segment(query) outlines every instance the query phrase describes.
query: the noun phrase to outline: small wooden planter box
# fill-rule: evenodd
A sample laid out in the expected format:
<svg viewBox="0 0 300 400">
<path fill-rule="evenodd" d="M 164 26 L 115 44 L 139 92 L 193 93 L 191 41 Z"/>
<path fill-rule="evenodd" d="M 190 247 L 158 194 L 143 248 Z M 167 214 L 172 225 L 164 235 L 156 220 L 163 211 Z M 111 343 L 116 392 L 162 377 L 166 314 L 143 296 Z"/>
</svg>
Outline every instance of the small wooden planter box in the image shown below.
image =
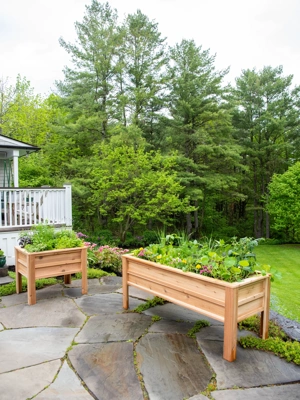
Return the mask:
<svg viewBox="0 0 300 400">
<path fill-rule="evenodd" d="M 30 253 L 18 246 L 15 246 L 15 261 L 16 283 L 16 292 L 18 293 L 22 292 L 22 282 L 21 275 L 25 276 L 27 279 L 28 304 L 31 305 L 36 304 L 36 295 L 35 280 L 45 278 L 60 276 L 64 276 L 64 280 L 65 284 L 71 284 L 71 275 L 78 272 L 82 273 L 82 294 L 87 294 L 87 247 L 83 247 L 37 252 Z"/>
<path fill-rule="evenodd" d="M 260 312 L 261 316 L 260 334 L 265 340 L 268 336 L 270 294 L 270 276 L 257 276 L 245 279 L 241 282 L 231 283 L 193 273 L 185 272 L 178 269 L 166 266 L 129 255 L 122 255 L 123 294 L 123 309 L 129 309 L 128 286 L 134 286 L 171 302 L 187 308 L 224 323 L 224 335 L 223 358 L 228 361 L 234 361 L 236 357 L 237 337 L 237 323 Z"/>
</svg>

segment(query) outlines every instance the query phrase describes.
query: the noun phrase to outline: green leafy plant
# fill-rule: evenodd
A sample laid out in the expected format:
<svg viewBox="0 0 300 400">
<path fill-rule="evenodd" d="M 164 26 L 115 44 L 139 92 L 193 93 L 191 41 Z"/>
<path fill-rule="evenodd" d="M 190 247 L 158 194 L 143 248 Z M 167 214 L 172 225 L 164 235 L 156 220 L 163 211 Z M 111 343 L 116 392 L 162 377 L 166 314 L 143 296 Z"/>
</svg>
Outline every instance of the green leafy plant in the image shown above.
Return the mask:
<svg viewBox="0 0 300 400">
<path fill-rule="evenodd" d="M 255 254 L 253 251 L 254 247 L 258 245 L 258 240 L 246 237 L 239 239 L 235 237 L 228 242 L 209 239 L 202 242 L 191 241 L 187 238 L 176 235 L 168 235 L 161 238 L 160 243 L 150 245 L 145 248 L 141 248 L 131 252 L 135 256 L 186 271 L 230 282 L 240 281 L 259 272 L 264 275 L 270 272 L 270 265 L 261 265 L 257 262 Z"/>
<path fill-rule="evenodd" d="M 26 251 L 31 252 L 36 252 L 49 250 L 70 248 L 79 247 L 83 247 L 84 243 L 83 239 L 79 238 L 74 231 L 65 229 L 56 231 L 53 226 L 44 224 L 38 224 L 40 225 L 33 226 L 30 231 L 25 233 L 21 233 L 19 242 L 20 246 L 25 248 Z"/>
</svg>

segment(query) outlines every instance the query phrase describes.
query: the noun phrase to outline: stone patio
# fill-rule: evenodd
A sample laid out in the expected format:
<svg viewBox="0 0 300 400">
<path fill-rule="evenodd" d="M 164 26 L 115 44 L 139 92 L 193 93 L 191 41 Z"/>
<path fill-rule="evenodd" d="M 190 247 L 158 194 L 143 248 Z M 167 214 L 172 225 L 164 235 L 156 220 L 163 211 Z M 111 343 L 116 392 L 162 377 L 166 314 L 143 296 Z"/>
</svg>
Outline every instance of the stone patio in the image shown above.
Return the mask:
<svg viewBox="0 0 300 400">
<path fill-rule="evenodd" d="M 13 295 L 0 298 L 0 400 L 22 400 L 34 398 L 40 400 L 68 399 L 85 400 L 93 399 L 106 400 L 199 400 L 208 399 L 203 393 L 212 381 L 217 390 L 210 392 L 211 399 L 221 400 L 300 399 L 300 367 L 285 361 L 271 354 L 255 350 L 244 349 L 238 346 L 237 361 L 230 363 L 222 359 L 223 335 L 223 324 L 170 303 L 149 309 L 141 314 L 126 312 L 122 309 L 121 278 L 106 277 L 101 280 L 89 280 L 89 295 L 81 296 L 81 281 L 72 281 L 71 285 L 56 285 L 37 291 L 37 305 L 27 306 L 27 294 Z M 130 288 L 130 304 L 131 310 L 152 296 L 147 293 Z M 188 337 L 187 333 L 198 319 L 207 319 L 211 325 L 198 332 L 195 339 Z M 293 332 L 297 335 L 298 324 Z M 239 335 L 247 334 L 239 331 Z"/>
</svg>

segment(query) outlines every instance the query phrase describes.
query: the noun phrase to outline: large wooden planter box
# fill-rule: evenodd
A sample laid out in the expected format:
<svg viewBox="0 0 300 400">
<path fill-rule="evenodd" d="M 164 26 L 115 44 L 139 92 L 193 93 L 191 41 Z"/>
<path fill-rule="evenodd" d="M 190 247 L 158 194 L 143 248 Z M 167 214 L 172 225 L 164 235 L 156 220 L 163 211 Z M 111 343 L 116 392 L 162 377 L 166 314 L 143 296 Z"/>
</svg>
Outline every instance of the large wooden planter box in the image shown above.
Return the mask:
<svg viewBox="0 0 300 400">
<path fill-rule="evenodd" d="M 178 269 L 166 266 L 129 255 L 122 255 L 123 290 L 123 308 L 127 310 L 129 305 L 128 290 L 129 285 L 139 288 L 173 303 L 180 305 L 224 323 L 224 335 L 223 358 L 228 361 L 234 361 L 236 357 L 237 335 L 237 323 L 260 312 L 261 316 L 261 335 L 265 340 L 268 335 L 270 295 L 270 277 L 257 275 L 239 282 L 231 283 L 199 275 L 194 273 L 184 272 Z"/>
<path fill-rule="evenodd" d="M 82 273 L 82 294 L 87 294 L 87 247 L 83 247 L 37 252 L 30 253 L 17 245 L 15 248 L 15 261 L 16 283 L 16 292 L 18 293 L 22 292 L 22 284 L 21 275 L 25 276 L 27 279 L 28 303 L 30 305 L 36 304 L 36 298 L 35 281 L 36 279 L 60 276 L 64 276 L 64 282 L 67 284 L 71 283 L 71 275 L 78 272 Z"/>
</svg>

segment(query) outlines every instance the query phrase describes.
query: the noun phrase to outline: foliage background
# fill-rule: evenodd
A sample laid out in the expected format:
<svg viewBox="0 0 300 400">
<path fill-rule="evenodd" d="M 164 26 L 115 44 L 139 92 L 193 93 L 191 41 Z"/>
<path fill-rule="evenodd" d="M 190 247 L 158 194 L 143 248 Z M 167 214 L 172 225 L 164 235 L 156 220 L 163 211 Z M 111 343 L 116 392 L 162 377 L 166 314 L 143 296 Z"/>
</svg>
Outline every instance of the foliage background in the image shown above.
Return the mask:
<svg viewBox="0 0 300 400">
<path fill-rule="evenodd" d="M 56 91 L 47 98 L 35 95 L 27 79 L 18 76 L 15 84 L 10 86 L 4 78 L 0 82 L 0 134 L 41 147 L 41 151 L 20 160 L 20 186 L 61 185 L 67 181 L 72 183 L 74 229 L 96 234 L 108 230 L 114 241 L 124 245 L 128 241 L 135 245 L 143 241 L 143 233 L 164 228 L 171 231 L 184 230 L 191 237 L 199 238 L 205 236 L 225 237 L 239 236 L 270 237 L 291 241 L 298 240 L 299 233 L 291 224 L 291 219 L 279 222 L 280 205 L 275 193 L 279 191 L 275 176 L 280 176 L 299 161 L 299 87 L 292 85 L 293 76 L 284 76 L 282 66 L 266 66 L 258 72 L 255 68 L 244 69 L 232 87 L 224 83 L 228 70 L 216 71 L 215 56 L 193 40 L 186 40 L 169 47 L 166 38 L 162 37 L 157 24 L 138 10 L 121 20 L 109 4 L 91 0 L 81 21 L 76 22 L 77 41 L 73 44 L 60 39 L 61 46 L 71 57 L 72 62 L 64 70 L 64 80 L 57 83 Z M 294 179 L 287 175 L 285 191 L 289 191 Z M 291 208 L 292 216 L 298 211 Z"/>
</svg>

